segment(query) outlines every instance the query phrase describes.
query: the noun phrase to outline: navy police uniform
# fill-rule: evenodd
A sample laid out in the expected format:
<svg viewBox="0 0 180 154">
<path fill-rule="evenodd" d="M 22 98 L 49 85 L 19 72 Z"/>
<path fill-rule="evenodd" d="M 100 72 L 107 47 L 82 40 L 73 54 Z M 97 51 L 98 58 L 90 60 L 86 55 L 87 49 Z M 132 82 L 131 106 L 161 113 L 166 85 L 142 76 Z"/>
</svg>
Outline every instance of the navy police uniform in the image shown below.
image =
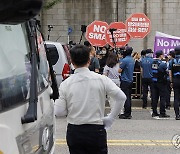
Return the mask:
<svg viewBox="0 0 180 154">
<path fill-rule="evenodd" d="M 165 106 L 166 100 L 166 96 L 165 96 L 167 85 L 167 65 L 159 59 L 155 59 L 152 64 L 152 69 L 153 75 L 152 82 L 153 80 L 152 87 L 152 108 L 153 110 L 152 117 L 159 116 L 159 117 L 164 118 L 168 117 L 170 116 L 166 114 Z M 159 98 L 160 96 L 160 114 L 158 114 L 157 110 L 157 106 Z M 157 51 L 156 53 L 156 57 L 159 58 L 164 53 L 161 51 Z"/>
<path fill-rule="evenodd" d="M 176 120 L 180 120 L 180 113 L 179 109 L 180 103 L 180 55 L 176 55 L 174 59 L 172 59 L 169 63 L 169 70 L 171 70 L 172 74 L 172 81 L 170 82 L 173 82 L 174 96 L 174 109 L 176 117 Z M 179 48 L 175 49 L 177 48 L 174 49 L 176 50 Z M 179 49 L 180 51 L 180 46 Z"/>
</svg>

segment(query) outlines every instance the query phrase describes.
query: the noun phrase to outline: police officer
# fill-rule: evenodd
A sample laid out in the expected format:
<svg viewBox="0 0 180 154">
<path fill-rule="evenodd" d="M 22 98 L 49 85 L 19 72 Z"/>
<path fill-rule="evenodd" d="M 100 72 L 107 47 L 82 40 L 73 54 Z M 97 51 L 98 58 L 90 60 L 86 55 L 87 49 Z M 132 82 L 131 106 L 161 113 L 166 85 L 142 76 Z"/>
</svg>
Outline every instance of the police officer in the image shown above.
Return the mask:
<svg viewBox="0 0 180 154">
<path fill-rule="evenodd" d="M 122 59 L 119 70 L 118 70 L 121 75 L 121 82 L 120 87 L 121 89 L 125 94 L 127 98 L 127 99 L 124 106 L 124 114 L 119 115 L 119 118 L 122 119 L 130 119 L 132 118 L 131 113 L 131 93 L 133 82 L 133 75 L 134 67 L 135 63 L 131 55 L 133 50 L 133 48 L 131 47 L 126 47 L 125 53 L 124 54 L 126 55 L 125 58 Z"/>
<path fill-rule="evenodd" d="M 180 114 L 179 110 L 180 102 L 180 46 L 179 46 L 175 48 L 175 58 L 170 61 L 169 64 L 169 73 L 170 81 L 172 84 L 174 91 L 174 109 L 176 117 L 175 119 L 178 120 L 180 120 Z"/>
<path fill-rule="evenodd" d="M 147 101 L 148 89 L 150 86 L 151 95 L 152 93 L 152 76 L 153 78 L 152 71 L 153 55 L 153 51 L 151 49 L 147 49 L 146 52 L 145 57 L 141 59 L 140 66 L 141 64 L 141 69 L 142 81 L 142 85 L 143 99 L 143 103 L 142 108 L 147 108 Z M 151 104 L 152 106 L 152 101 Z"/>
<path fill-rule="evenodd" d="M 152 69 L 153 75 L 152 82 L 153 80 L 152 87 L 152 108 L 153 110 L 152 117 L 159 116 L 161 118 L 166 118 L 170 117 L 170 116 L 166 114 L 165 106 L 166 100 L 166 96 L 165 96 L 167 89 L 166 91 L 167 85 L 167 66 L 162 60 L 164 56 L 163 51 L 161 50 L 157 51 L 156 52 L 156 58 L 158 58 L 154 60 L 152 64 Z M 159 98 L 160 95 L 160 114 L 158 114 L 157 110 L 157 106 Z"/>
<path fill-rule="evenodd" d="M 167 87 L 166 102 L 166 109 L 170 110 L 171 105 L 170 101 L 172 88 L 171 85 L 169 76 L 168 74 L 167 81 Z M 175 55 L 174 50 L 172 51 L 170 51 L 167 57 L 168 57 L 167 61 L 166 62 L 168 68 L 169 68 L 169 63 L 171 60 L 171 59 L 175 58 Z M 168 71 L 168 69 L 166 70 Z"/>
</svg>

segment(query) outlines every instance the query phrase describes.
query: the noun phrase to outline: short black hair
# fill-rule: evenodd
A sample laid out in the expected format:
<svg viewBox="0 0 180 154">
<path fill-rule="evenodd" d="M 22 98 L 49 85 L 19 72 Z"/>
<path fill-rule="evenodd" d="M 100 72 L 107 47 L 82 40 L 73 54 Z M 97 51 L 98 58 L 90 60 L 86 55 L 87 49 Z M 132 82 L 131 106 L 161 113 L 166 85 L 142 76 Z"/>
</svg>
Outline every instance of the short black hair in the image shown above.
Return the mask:
<svg viewBox="0 0 180 154">
<path fill-rule="evenodd" d="M 175 47 L 174 52 L 175 50 L 175 55 L 180 55 L 180 46 L 176 46 L 178 47 Z"/>
<path fill-rule="evenodd" d="M 141 52 L 141 56 L 145 56 L 146 54 L 146 50 L 144 48 Z"/>
<path fill-rule="evenodd" d="M 91 47 L 91 45 L 89 41 L 84 41 L 84 45 L 88 47 Z"/>
<path fill-rule="evenodd" d="M 174 58 L 175 58 L 175 54 L 174 50 L 171 50 L 169 53 L 170 56 Z"/>
<path fill-rule="evenodd" d="M 77 44 L 79 45 L 76 45 L 72 48 L 70 50 L 70 54 L 72 62 L 76 65 L 81 67 L 82 66 L 83 66 L 88 63 L 88 61 L 90 57 L 90 51 L 91 49 L 84 45 Z"/>
</svg>

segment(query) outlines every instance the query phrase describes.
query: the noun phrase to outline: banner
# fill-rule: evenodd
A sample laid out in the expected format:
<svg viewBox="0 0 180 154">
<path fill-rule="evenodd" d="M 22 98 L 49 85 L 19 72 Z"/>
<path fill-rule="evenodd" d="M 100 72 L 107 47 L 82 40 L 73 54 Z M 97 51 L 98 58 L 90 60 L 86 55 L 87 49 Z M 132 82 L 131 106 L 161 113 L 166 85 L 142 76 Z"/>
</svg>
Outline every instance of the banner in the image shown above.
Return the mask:
<svg viewBox="0 0 180 154">
<path fill-rule="evenodd" d="M 180 37 L 178 37 L 174 36 L 159 32 L 156 32 L 154 44 L 154 53 L 155 55 L 156 51 L 161 50 L 163 51 L 165 56 L 169 54 L 168 53 L 172 50 L 174 50 L 175 47 L 180 45 Z"/>
</svg>

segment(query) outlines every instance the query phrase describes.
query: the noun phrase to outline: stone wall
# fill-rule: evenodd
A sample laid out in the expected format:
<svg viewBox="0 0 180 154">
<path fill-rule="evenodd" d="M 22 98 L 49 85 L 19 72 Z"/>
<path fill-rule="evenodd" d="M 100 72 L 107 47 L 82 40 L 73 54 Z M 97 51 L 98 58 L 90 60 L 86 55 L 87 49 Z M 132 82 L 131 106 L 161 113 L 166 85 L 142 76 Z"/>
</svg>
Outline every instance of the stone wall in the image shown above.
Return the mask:
<svg viewBox="0 0 180 154">
<path fill-rule="evenodd" d="M 134 51 L 140 51 L 145 48 L 153 48 L 154 38 L 156 30 L 157 31 L 163 32 L 171 35 L 180 36 L 180 0 L 63 0 L 57 4 L 51 9 L 42 11 L 42 22 L 43 32 L 47 39 L 48 33 L 48 25 L 52 25 L 54 27 L 50 33 L 50 40 L 55 41 L 64 42 L 68 43 L 68 40 L 72 40 L 75 42 L 79 42 L 81 34 L 81 25 L 89 25 L 92 21 L 97 20 L 106 21 L 108 24 L 114 21 L 121 21 L 125 22 L 126 19 L 133 13 L 139 13 L 143 12 L 148 16 L 151 21 L 151 32 L 143 39 L 131 39 L 128 44 L 134 48 Z M 73 30 L 68 39 L 68 27 L 71 27 Z M 82 41 L 85 40 L 84 36 Z"/>
</svg>

